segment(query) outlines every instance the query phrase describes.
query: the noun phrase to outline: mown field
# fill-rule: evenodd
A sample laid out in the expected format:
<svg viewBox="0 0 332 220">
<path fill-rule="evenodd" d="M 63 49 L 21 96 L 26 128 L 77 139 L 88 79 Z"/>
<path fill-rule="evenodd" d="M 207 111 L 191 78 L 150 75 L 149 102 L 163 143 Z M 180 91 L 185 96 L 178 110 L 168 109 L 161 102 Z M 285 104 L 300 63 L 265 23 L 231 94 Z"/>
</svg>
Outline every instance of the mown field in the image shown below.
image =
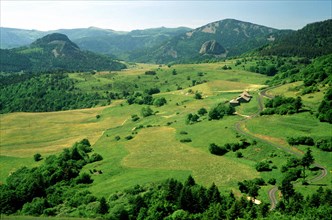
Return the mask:
<svg viewBox="0 0 332 220">
<path fill-rule="evenodd" d="M 209 186 L 214 182 L 223 191 L 233 190 L 239 196 L 237 182 L 262 176 L 267 181 L 272 175 L 279 181 L 282 177 L 277 169 L 270 172 L 259 173 L 255 169 L 255 163 L 270 158 L 278 168 L 285 163 L 286 153 L 264 142 L 260 142 L 241 151 L 244 156 L 238 159 L 233 151 L 223 156 L 211 155 L 208 149 L 210 143 L 221 145 L 237 142 L 244 138 L 248 141 L 254 141 L 251 137 L 239 134 L 234 125 L 248 116 L 258 112 L 258 90 L 263 87 L 268 77 L 260 74 L 248 72 L 239 67 L 234 67 L 235 60 L 221 63 L 203 64 L 187 64 L 170 66 L 144 65 L 133 65 L 130 69 L 116 72 L 103 72 L 92 75 L 85 73 L 71 73 L 70 77 L 76 80 L 75 86 L 86 91 L 104 93 L 110 90 L 120 92 L 124 90 L 133 91 L 142 91 L 147 88 L 158 87 L 161 92 L 153 97 L 165 97 L 168 103 L 161 107 L 150 106 L 156 114 L 145 118 L 141 116 L 142 105 L 135 104 L 130 105 L 124 100 L 113 101 L 111 105 L 89 109 L 44 113 L 15 113 L 1 115 L 1 154 L 0 161 L 2 182 L 12 172 L 23 165 L 28 166 L 38 166 L 38 162 L 34 162 L 33 157 L 34 153 L 41 153 L 44 158 L 50 154 L 58 153 L 63 149 L 84 138 L 88 138 L 93 145 L 94 151 L 102 155 L 104 160 L 85 166 L 83 172 L 95 169 L 101 170 L 103 174 L 92 174 L 94 181 L 89 188 L 96 196 L 106 195 L 135 185 L 172 178 L 183 181 L 191 174 L 198 183 Z M 267 116 L 251 119 L 246 122 L 246 127 L 250 132 L 273 137 L 271 140 L 285 140 L 285 134 L 311 134 L 315 136 L 328 136 L 332 125 L 321 123 L 307 113 L 291 116 Z M 243 90 L 249 90 L 253 96 L 251 102 L 236 107 L 237 115 L 225 117 L 218 121 L 209 121 L 207 116 L 201 116 L 199 122 L 189 125 L 184 122 L 188 113 L 196 113 L 201 108 L 210 109 L 219 103 L 223 103 L 237 97 Z M 314 157 L 331 170 L 330 160 L 327 155 L 315 150 Z M 270 185 L 262 188 L 259 199 L 268 201 L 266 193 Z M 193 97 L 196 91 L 202 94 L 203 99 L 198 100 Z M 143 74 L 148 70 L 156 70 L 155 76 Z M 136 121 L 131 120 L 135 113 L 141 118 Z M 231 66 L 231 70 L 221 69 L 225 64 Z M 322 184 L 331 184 L 328 179 L 323 179 Z M 187 137 L 191 142 L 180 142 Z M 133 139 L 127 140 L 128 135 Z M 117 135 L 120 139 L 116 140 Z"/>
</svg>

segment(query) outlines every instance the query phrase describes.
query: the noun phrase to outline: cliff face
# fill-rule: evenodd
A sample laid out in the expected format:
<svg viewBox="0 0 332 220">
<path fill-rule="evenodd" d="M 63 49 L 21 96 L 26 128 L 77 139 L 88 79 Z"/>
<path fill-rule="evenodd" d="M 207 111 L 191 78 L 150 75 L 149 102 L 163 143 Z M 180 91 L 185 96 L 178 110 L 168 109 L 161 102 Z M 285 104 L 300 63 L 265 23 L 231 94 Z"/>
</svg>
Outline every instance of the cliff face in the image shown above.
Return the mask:
<svg viewBox="0 0 332 220">
<path fill-rule="evenodd" d="M 201 54 L 218 55 L 224 54 L 226 51 L 224 47 L 214 40 L 210 40 L 212 41 L 207 41 L 204 43 L 203 43 L 199 52 Z"/>
</svg>

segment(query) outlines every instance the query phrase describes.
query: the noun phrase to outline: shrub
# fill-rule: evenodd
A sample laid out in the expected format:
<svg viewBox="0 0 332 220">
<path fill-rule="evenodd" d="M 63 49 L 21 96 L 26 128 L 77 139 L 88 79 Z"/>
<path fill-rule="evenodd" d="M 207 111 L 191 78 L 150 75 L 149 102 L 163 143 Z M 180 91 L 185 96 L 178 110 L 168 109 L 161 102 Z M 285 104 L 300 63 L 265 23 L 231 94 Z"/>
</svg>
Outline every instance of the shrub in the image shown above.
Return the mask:
<svg viewBox="0 0 332 220">
<path fill-rule="evenodd" d="M 270 178 L 268 181 L 269 184 L 274 185 L 276 184 L 276 179 L 274 178 Z"/>
<path fill-rule="evenodd" d="M 159 98 L 156 98 L 153 103 L 155 106 L 159 107 L 165 105 L 167 102 L 165 98 L 163 97 Z"/>
<path fill-rule="evenodd" d="M 301 162 L 301 160 L 297 158 L 293 157 L 292 157 L 288 159 L 286 165 L 286 166 L 290 168 L 299 166 Z"/>
<path fill-rule="evenodd" d="M 86 173 L 83 173 L 76 178 L 76 183 L 79 184 L 89 184 L 93 182 L 93 180 L 90 175 Z"/>
<path fill-rule="evenodd" d="M 153 111 L 148 105 L 147 107 L 143 107 L 141 110 L 141 113 L 143 117 L 147 117 L 153 115 Z"/>
<path fill-rule="evenodd" d="M 115 139 L 117 141 L 118 141 L 122 138 L 119 136 L 115 136 L 114 140 Z"/>
<path fill-rule="evenodd" d="M 316 147 L 324 151 L 331 152 L 332 150 L 332 137 L 328 139 L 322 139 L 317 141 L 316 143 Z"/>
<path fill-rule="evenodd" d="M 96 115 L 96 119 L 99 119 L 101 116 L 100 115 Z"/>
<path fill-rule="evenodd" d="M 156 73 L 157 72 L 153 71 L 149 70 L 151 71 L 147 71 L 146 70 L 145 75 L 156 75 Z"/>
<path fill-rule="evenodd" d="M 236 152 L 236 157 L 238 158 L 242 158 L 243 156 L 242 152 Z"/>
<path fill-rule="evenodd" d="M 202 94 L 198 92 L 196 92 L 194 98 L 197 99 L 202 99 Z"/>
<path fill-rule="evenodd" d="M 46 209 L 47 205 L 47 200 L 43 198 L 36 197 L 29 203 L 25 203 L 22 209 L 22 213 L 23 213 L 27 215 L 39 216 L 39 215 L 43 214 L 43 210 Z"/>
<path fill-rule="evenodd" d="M 151 95 L 155 94 L 160 93 L 160 89 L 158 88 L 152 88 L 144 90 L 144 93 L 150 95 Z"/>
<path fill-rule="evenodd" d="M 191 113 L 187 115 L 186 120 L 186 124 L 192 124 L 198 122 L 199 118 L 200 117 L 196 114 L 193 114 Z"/>
<path fill-rule="evenodd" d="M 181 143 L 186 143 L 191 142 L 193 141 L 189 138 L 185 138 L 180 140 Z"/>
<path fill-rule="evenodd" d="M 204 108 L 200 108 L 197 113 L 202 116 L 206 114 L 207 112 L 208 111 Z"/>
<path fill-rule="evenodd" d="M 265 182 L 263 178 L 256 178 L 253 180 L 255 184 L 261 186 L 265 185 Z"/>
<path fill-rule="evenodd" d="M 42 157 L 40 153 L 36 153 L 33 157 L 35 159 L 33 160 L 37 162 L 43 159 L 42 158 Z"/>
<path fill-rule="evenodd" d="M 140 119 L 138 115 L 135 114 L 131 116 L 131 120 L 134 122 Z"/>
<path fill-rule="evenodd" d="M 133 136 L 130 135 L 125 137 L 126 140 L 129 140 L 133 139 Z"/>
<path fill-rule="evenodd" d="M 286 179 L 290 181 L 294 181 L 301 177 L 302 170 L 300 169 L 302 168 L 291 168 L 293 169 L 289 169 L 286 173 L 285 178 Z"/>
<path fill-rule="evenodd" d="M 267 171 L 271 171 L 271 169 L 269 163 L 270 162 L 264 161 L 260 162 L 258 162 L 255 167 L 258 172 Z"/>
<path fill-rule="evenodd" d="M 227 153 L 229 151 L 224 147 L 220 147 L 217 145 L 213 143 L 211 145 L 210 143 L 209 150 L 211 154 L 214 154 L 220 156 L 221 156 Z"/>
<path fill-rule="evenodd" d="M 103 160 L 103 157 L 101 155 L 97 153 L 93 153 L 90 157 L 89 162 L 90 160 L 90 163 Z"/>
<path fill-rule="evenodd" d="M 303 137 L 291 138 L 293 137 L 287 138 L 287 142 L 291 145 L 306 145 L 311 146 L 315 145 L 315 143 L 313 139 L 313 138 L 305 136 L 301 136 Z"/>
<path fill-rule="evenodd" d="M 181 131 L 180 134 L 183 135 L 187 135 L 189 133 L 185 131 Z"/>
</svg>

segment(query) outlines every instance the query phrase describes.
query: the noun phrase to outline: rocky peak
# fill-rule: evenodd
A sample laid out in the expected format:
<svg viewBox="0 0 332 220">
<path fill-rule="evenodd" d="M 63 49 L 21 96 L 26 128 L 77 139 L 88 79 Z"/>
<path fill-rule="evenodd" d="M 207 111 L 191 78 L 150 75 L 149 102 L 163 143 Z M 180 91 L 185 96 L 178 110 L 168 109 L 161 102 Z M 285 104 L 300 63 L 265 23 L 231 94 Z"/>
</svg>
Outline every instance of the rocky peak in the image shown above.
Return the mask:
<svg viewBox="0 0 332 220">
<path fill-rule="evenodd" d="M 44 51 L 51 51 L 51 52 L 55 58 L 56 57 L 70 55 L 76 54 L 80 49 L 77 45 L 70 40 L 66 35 L 58 33 L 53 33 L 45 36 L 37 40 L 31 44 L 31 47 L 39 47 L 44 49 Z"/>
<path fill-rule="evenodd" d="M 225 48 L 216 41 L 215 40 L 211 40 L 209 41 L 205 41 L 207 42 L 203 43 L 199 52 L 201 54 L 219 55 L 224 54 L 226 52 Z"/>
</svg>

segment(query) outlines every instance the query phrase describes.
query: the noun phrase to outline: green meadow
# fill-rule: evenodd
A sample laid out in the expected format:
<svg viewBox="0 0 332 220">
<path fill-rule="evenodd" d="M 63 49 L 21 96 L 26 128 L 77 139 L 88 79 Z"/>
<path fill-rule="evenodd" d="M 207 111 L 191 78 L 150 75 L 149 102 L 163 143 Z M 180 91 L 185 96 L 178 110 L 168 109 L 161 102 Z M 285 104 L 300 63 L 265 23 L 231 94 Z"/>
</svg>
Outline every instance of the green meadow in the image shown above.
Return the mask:
<svg viewBox="0 0 332 220">
<path fill-rule="evenodd" d="M 311 134 L 314 138 L 330 136 L 331 125 L 320 122 L 307 112 L 290 116 L 262 116 L 245 121 L 244 126 L 252 135 L 239 134 L 235 127 L 236 123 L 258 112 L 258 90 L 265 87 L 265 82 L 269 77 L 259 74 L 248 72 L 234 65 L 235 59 L 225 62 L 206 64 L 186 64 L 167 66 L 141 64 L 133 65 L 128 70 L 97 73 L 93 75 L 89 73 L 69 73 L 70 77 L 75 80 L 75 86 L 89 92 L 105 93 L 110 90 L 117 92 L 126 91 L 143 91 L 147 88 L 159 88 L 161 92 L 153 97 L 164 97 L 168 103 L 162 107 L 150 106 L 156 114 L 143 118 L 140 112 L 143 106 L 136 104 L 130 105 L 124 100 L 112 101 L 111 105 L 88 109 L 43 113 L 10 113 L 1 116 L 1 153 L 0 162 L 1 170 L 0 181 L 4 182 L 6 177 L 21 166 L 37 167 L 39 162 L 34 162 L 33 155 L 38 152 L 44 158 L 51 154 L 58 153 L 63 149 L 84 138 L 89 138 L 95 152 L 101 154 L 104 160 L 84 166 L 83 173 L 93 169 L 101 170 L 103 174 L 92 174 L 94 181 L 88 188 L 97 196 L 107 195 L 135 185 L 172 178 L 183 181 L 191 174 L 200 185 L 209 186 L 214 183 L 223 191 L 233 190 L 236 195 L 240 195 L 237 182 L 262 176 L 266 181 L 273 176 L 279 181 L 283 178 L 279 171 L 289 154 L 259 139 L 256 144 L 242 150 L 243 157 L 238 159 L 233 151 L 223 156 L 211 155 L 208 149 L 210 143 L 214 143 L 221 146 L 227 143 L 235 143 L 243 139 L 252 142 L 256 137 L 267 137 L 267 141 L 284 143 L 287 135 L 297 136 Z M 248 90 L 253 96 L 251 101 L 236 107 L 237 115 L 227 116 L 217 121 L 209 121 L 207 115 L 201 116 L 198 122 L 193 124 L 186 124 L 185 119 L 189 113 L 196 113 L 201 107 L 209 110 L 219 103 L 223 103 L 235 98 L 244 90 Z M 269 172 L 258 173 L 255 168 L 256 162 L 270 159 L 277 168 Z M 314 149 L 314 157 L 331 171 L 332 166 L 327 154 Z M 266 186 L 261 188 L 260 199 L 268 202 L 267 192 L 271 186 Z M 156 70 L 156 75 L 144 75 L 147 70 Z M 194 98 L 196 92 L 201 93 L 203 98 L 198 100 Z M 131 116 L 137 114 L 140 118 L 133 122 Z M 231 70 L 221 69 L 225 64 L 231 66 Z M 332 184 L 325 177 L 321 183 Z M 280 86 L 273 94 L 283 91 Z M 191 142 L 180 142 L 186 138 Z M 120 139 L 116 140 L 117 135 Z"/>
</svg>

